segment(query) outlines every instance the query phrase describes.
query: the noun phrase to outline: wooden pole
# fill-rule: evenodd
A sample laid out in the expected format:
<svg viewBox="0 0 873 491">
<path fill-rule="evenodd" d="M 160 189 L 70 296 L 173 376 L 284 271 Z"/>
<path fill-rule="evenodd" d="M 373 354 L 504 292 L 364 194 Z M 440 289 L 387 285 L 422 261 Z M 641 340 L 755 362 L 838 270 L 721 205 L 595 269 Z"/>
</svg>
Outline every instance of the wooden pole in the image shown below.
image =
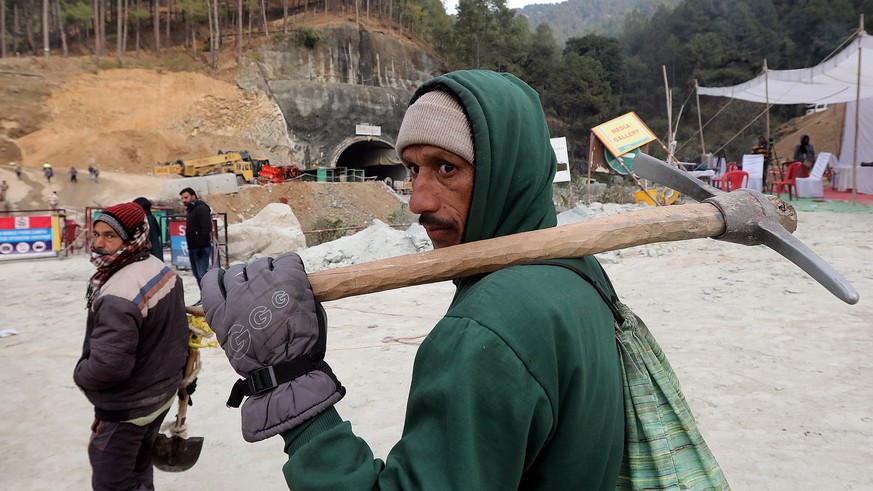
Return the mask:
<svg viewBox="0 0 873 491">
<path fill-rule="evenodd" d="M 769 147 L 770 135 L 770 116 L 769 111 L 770 107 L 769 100 L 769 88 L 768 71 L 768 67 L 767 60 L 764 58 L 763 67 L 765 79 L 765 93 L 766 111 L 765 115 L 766 133 L 767 143 Z M 768 154 L 769 156 L 769 149 Z"/>
<path fill-rule="evenodd" d="M 856 100 L 854 128 L 854 142 L 852 166 L 852 204 L 856 204 L 857 183 L 856 178 L 857 174 L 858 158 L 859 125 L 860 103 L 861 72 L 862 66 L 862 53 L 861 36 L 864 31 L 864 14 L 860 14 L 860 23 L 859 30 L 857 34 L 858 42 L 858 65 L 856 83 Z"/>
<path fill-rule="evenodd" d="M 702 155 L 706 155 L 706 151 L 705 146 L 703 130 L 701 108 L 698 90 L 699 86 L 697 78 L 694 80 L 695 88 L 695 93 L 697 108 L 700 139 Z"/>
<path fill-rule="evenodd" d="M 666 70 L 666 66 L 662 64 L 662 70 L 664 81 L 667 113 L 668 125 L 668 139 L 667 137 L 668 153 L 667 162 L 672 164 L 676 162 L 674 161 L 672 144 L 673 140 L 672 101 Z"/>
<path fill-rule="evenodd" d="M 589 146 L 588 161 L 587 174 L 586 189 L 587 201 L 590 205 L 592 199 L 591 192 L 591 170 L 593 165 L 594 159 L 594 149 L 595 143 L 594 139 L 597 137 L 593 131 L 589 135 Z"/>
</svg>

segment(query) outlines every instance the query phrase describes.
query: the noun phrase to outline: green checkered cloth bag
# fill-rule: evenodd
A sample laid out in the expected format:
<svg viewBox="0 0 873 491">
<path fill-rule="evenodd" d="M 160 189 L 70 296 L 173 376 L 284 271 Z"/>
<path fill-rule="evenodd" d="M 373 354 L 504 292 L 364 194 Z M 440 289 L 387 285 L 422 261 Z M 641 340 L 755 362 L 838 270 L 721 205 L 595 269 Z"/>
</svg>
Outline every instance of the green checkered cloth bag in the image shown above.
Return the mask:
<svg viewBox="0 0 873 491">
<path fill-rule="evenodd" d="M 677 377 L 660 347 L 642 320 L 613 295 L 608 295 L 604 288 L 575 266 L 555 261 L 538 263 L 563 267 L 573 271 L 593 286 L 612 311 L 616 328 L 615 334 L 621 360 L 625 413 L 625 449 L 617 485 L 618 490 L 730 490 L 729 485 L 719 465 L 701 435 L 689 406 L 683 394 Z M 610 283 L 608 291 L 615 292 Z"/>
</svg>

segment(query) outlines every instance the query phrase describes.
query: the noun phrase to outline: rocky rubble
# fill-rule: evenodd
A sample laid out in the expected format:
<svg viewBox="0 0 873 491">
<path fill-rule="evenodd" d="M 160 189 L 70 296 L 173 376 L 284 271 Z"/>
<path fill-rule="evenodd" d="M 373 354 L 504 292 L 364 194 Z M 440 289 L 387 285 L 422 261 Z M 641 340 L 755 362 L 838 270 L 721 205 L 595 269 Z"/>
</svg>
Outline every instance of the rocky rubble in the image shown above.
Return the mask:
<svg viewBox="0 0 873 491">
<path fill-rule="evenodd" d="M 267 205 L 255 216 L 249 220 L 228 226 L 228 252 L 231 263 L 244 262 L 252 258 L 267 256 L 277 256 L 283 253 L 297 251 L 306 248 L 306 241 L 299 222 L 288 205 L 280 203 L 272 203 Z"/>
</svg>

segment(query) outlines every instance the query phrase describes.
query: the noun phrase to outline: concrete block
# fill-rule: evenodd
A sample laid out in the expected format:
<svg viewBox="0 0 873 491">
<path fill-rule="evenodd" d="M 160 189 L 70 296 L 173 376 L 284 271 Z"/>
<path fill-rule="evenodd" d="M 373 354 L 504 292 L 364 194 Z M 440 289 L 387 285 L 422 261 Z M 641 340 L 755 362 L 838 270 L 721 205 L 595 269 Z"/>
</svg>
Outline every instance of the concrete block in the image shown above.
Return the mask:
<svg viewBox="0 0 873 491">
<path fill-rule="evenodd" d="M 228 173 L 214 175 L 172 179 L 165 181 L 162 198 L 166 200 L 171 200 L 178 199 L 180 191 L 188 186 L 196 192 L 199 197 L 204 197 L 210 194 L 225 194 L 238 192 L 238 187 L 235 174 Z"/>
<path fill-rule="evenodd" d="M 203 177 L 207 180 L 207 194 L 225 194 L 238 192 L 237 176 L 232 173 L 223 173 Z"/>
</svg>

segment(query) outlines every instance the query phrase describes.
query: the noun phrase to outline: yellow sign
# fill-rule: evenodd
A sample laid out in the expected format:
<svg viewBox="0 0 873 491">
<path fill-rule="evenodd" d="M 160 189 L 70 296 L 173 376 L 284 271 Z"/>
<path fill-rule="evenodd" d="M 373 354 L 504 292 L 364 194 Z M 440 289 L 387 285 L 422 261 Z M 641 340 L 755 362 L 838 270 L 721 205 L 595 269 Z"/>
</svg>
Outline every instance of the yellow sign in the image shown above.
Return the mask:
<svg viewBox="0 0 873 491">
<path fill-rule="evenodd" d="M 633 111 L 593 128 L 592 131 L 610 152 L 617 158 L 626 153 L 657 139 L 652 132 L 638 117 Z"/>
</svg>

